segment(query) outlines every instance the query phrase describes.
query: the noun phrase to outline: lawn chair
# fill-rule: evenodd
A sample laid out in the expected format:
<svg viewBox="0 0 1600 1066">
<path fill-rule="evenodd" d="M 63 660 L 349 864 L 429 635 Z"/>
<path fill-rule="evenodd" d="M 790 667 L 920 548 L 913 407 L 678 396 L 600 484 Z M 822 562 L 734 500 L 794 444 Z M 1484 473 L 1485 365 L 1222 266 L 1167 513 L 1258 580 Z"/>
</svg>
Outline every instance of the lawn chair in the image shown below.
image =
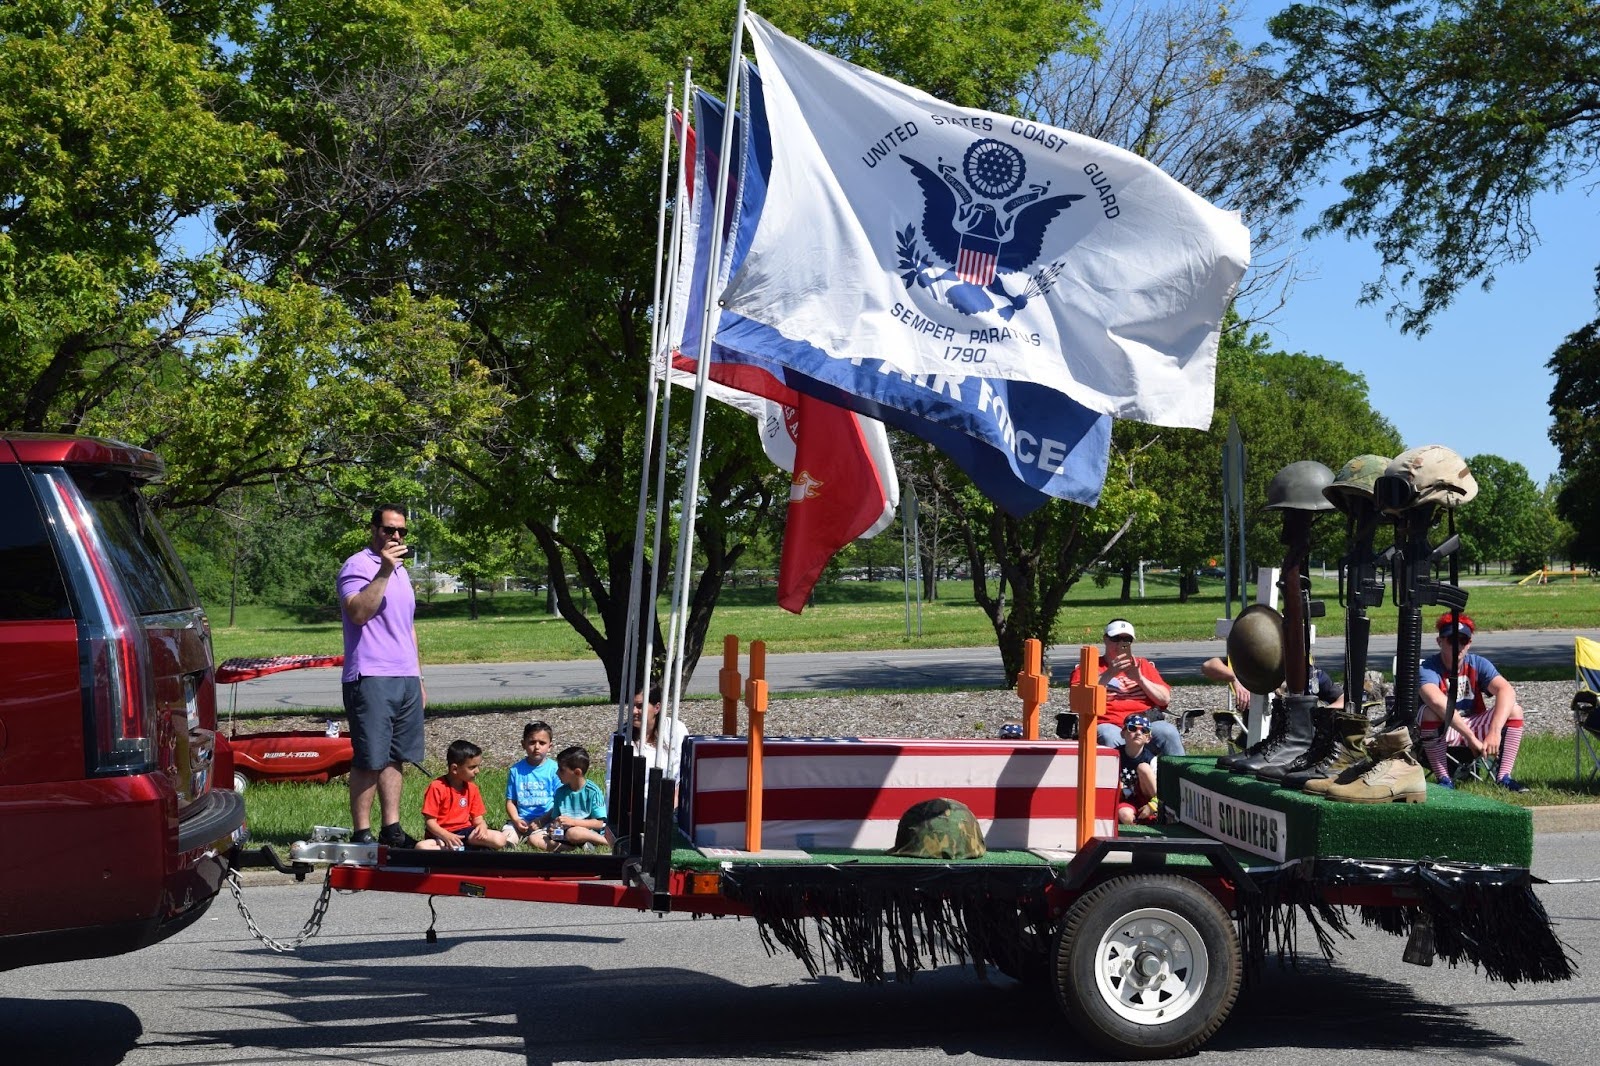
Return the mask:
<svg viewBox="0 0 1600 1066">
<path fill-rule="evenodd" d="M 1575 747 L 1575 777 L 1578 784 L 1592 784 L 1600 774 L 1600 642 L 1577 635 L 1575 643 L 1576 682 L 1578 687 L 1571 704 L 1574 721 Z M 1584 760 L 1586 754 L 1588 759 L 1586 772 Z"/>
</svg>

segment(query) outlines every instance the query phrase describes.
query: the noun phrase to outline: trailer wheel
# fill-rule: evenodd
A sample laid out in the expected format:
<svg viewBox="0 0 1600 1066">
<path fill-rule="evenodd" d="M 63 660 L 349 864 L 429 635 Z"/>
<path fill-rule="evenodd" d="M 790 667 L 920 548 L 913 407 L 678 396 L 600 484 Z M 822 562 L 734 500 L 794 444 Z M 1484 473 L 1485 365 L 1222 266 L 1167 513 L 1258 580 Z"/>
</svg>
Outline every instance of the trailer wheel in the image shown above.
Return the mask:
<svg viewBox="0 0 1600 1066">
<path fill-rule="evenodd" d="M 1074 903 L 1058 928 L 1055 959 L 1056 994 L 1065 1014 L 1080 1034 L 1102 1049 L 1124 1058 L 1159 1058 L 1187 1054 L 1202 1045 L 1225 1020 L 1237 997 L 1242 971 L 1240 947 L 1228 916 L 1213 896 L 1189 879 L 1171 876 L 1136 875 L 1113 879 L 1087 892 Z"/>
<path fill-rule="evenodd" d="M 239 771 L 235 771 L 233 777 L 233 785 L 235 793 L 242 794 L 245 792 L 248 785 L 248 780 L 244 774 Z"/>
</svg>

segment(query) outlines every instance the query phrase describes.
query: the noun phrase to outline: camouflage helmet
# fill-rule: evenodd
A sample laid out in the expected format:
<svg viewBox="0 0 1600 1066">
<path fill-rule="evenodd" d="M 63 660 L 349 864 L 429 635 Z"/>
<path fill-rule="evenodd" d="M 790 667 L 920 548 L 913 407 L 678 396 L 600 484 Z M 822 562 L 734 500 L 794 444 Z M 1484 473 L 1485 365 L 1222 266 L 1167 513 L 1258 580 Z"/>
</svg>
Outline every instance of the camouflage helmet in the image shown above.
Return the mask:
<svg viewBox="0 0 1600 1066">
<path fill-rule="evenodd" d="M 888 849 L 888 854 L 907 857 L 950 859 L 981 858 L 986 852 L 982 831 L 976 818 L 968 807 L 957 801 L 938 798 L 919 802 L 908 809 L 899 820 L 894 848 Z"/>
<path fill-rule="evenodd" d="M 1388 464 L 1382 479 L 1388 485 L 1374 484 L 1383 510 L 1392 513 L 1403 511 L 1413 506 L 1432 504 L 1449 508 L 1455 508 L 1471 501 L 1478 494 L 1478 486 L 1465 461 L 1458 453 L 1441 445 L 1425 445 L 1402 453 Z"/>
<path fill-rule="evenodd" d="M 1286 509 L 1310 511 L 1327 511 L 1334 507 L 1323 494 L 1323 490 L 1333 482 L 1333 473 L 1328 467 L 1318 462 L 1306 460 L 1288 464 L 1275 475 L 1267 487 L 1267 509 Z"/>
<path fill-rule="evenodd" d="M 1345 463 L 1334 477 L 1333 482 L 1323 489 L 1323 494 L 1334 506 L 1347 513 L 1363 501 L 1370 504 L 1374 501 L 1374 483 L 1385 471 L 1391 460 L 1387 457 L 1370 453 L 1359 455 Z"/>
<path fill-rule="evenodd" d="M 1254 693 L 1268 693 L 1277 688 L 1285 679 L 1283 616 L 1269 604 L 1255 603 L 1245 608 L 1233 621 L 1226 639 L 1229 660 L 1236 677 L 1245 688 Z"/>
</svg>

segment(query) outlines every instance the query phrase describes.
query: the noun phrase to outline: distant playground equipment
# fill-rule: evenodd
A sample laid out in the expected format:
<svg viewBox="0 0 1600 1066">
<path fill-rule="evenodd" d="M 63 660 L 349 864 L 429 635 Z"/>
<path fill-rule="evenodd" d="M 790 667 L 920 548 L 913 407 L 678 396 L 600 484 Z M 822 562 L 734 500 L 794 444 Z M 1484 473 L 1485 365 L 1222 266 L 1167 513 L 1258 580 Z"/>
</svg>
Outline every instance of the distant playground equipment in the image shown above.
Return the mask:
<svg viewBox="0 0 1600 1066">
<path fill-rule="evenodd" d="M 1543 585 L 1549 583 L 1550 579 L 1555 578 L 1567 577 L 1575 584 L 1580 577 L 1595 577 L 1595 570 L 1577 569 L 1558 570 L 1542 569 L 1533 572 L 1516 583 L 1520 587 L 1532 582 Z"/>
<path fill-rule="evenodd" d="M 235 718 L 238 689 L 231 689 L 228 715 L 229 741 L 234 756 L 234 789 L 242 794 L 251 782 L 268 781 L 323 783 L 349 772 L 353 759 L 350 736 L 331 720 L 325 730 L 291 730 L 237 734 Z M 297 669 L 343 667 L 343 655 L 290 655 L 264 658 L 231 658 L 216 667 L 215 683 L 232 685 L 275 673 Z"/>
</svg>

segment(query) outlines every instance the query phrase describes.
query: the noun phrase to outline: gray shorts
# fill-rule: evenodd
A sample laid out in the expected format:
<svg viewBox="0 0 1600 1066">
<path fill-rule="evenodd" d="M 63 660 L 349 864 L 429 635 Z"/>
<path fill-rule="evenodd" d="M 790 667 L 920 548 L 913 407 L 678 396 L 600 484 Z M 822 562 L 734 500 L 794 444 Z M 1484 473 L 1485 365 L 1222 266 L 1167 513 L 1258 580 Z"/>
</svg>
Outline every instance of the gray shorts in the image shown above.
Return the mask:
<svg viewBox="0 0 1600 1066">
<path fill-rule="evenodd" d="M 420 677 L 361 676 L 357 681 L 343 682 L 343 702 L 350 727 L 354 769 L 375 771 L 391 764 L 420 763 L 424 755 L 423 709 Z"/>
</svg>

